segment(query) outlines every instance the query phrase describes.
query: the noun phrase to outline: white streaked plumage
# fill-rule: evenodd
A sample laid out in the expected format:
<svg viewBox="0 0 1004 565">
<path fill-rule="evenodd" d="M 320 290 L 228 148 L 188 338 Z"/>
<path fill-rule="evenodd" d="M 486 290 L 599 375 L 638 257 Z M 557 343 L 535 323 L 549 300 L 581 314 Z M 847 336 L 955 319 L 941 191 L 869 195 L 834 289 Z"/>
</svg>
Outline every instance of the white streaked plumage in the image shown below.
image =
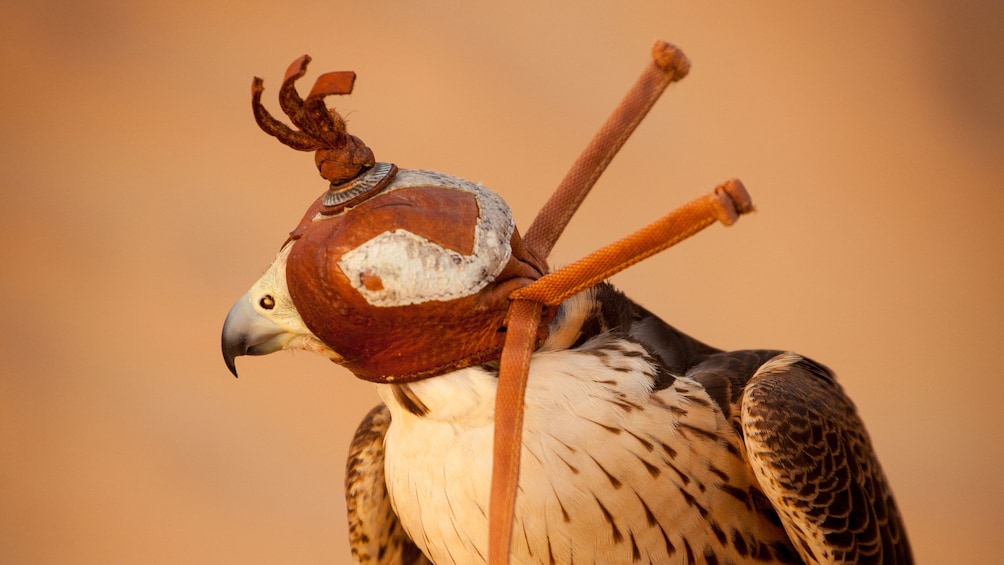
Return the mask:
<svg viewBox="0 0 1004 565">
<path fill-rule="evenodd" d="M 699 384 L 679 377 L 669 388 L 653 393 L 657 361 L 639 343 L 600 334 L 571 351 L 562 343 L 549 343 L 533 357 L 526 398 L 523 449 L 513 546 L 514 562 L 551 562 L 666 563 L 672 558 L 687 559 L 687 545 L 694 556 L 713 552 L 733 561 L 744 556 L 711 545 L 715 529 L 782 547 L 787 541 L 781 529 L 766 522 L 755 508 L 719 488 L 723 474 L 731 478 L 733 487 L 745 491 L 753 485 L 742 459 L 731 453 L 726 439 L 688 438 L 688 427 L 716 436 L 729 427 L 722 414 L 705 408 L 711 403 Z M 487 556 L 487 506 L 491 476 L 492 424 L 496 375 L 485 368 L 475 367 L 407 385 L 377 385 L 393 421 L 385 439 L 387 487 L 405 529 L 435 563 L 478 563 Z M 402 386 L 428 410 L 416 415 L 399 401 L 393 389 Z M 579 318 L 592 307 L 592 292 L 578 296 L 568 308 Z M 702 515 L 702 507 L 686 503 L 688 493 L 721 516 L 713 524 Z M 675 466 L 684 476 L 669 470 Z"/>
</svg>

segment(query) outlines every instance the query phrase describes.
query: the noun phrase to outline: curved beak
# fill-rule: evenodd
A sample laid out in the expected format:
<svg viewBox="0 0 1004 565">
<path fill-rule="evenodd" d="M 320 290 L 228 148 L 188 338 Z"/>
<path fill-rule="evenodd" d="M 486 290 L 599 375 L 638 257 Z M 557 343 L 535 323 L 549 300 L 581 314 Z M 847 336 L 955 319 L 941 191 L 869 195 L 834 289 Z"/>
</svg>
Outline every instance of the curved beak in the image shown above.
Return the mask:
<svg viewBox="0 0 1004 565">
<path fill-rule="evenodd" d="M 292 336 L 285 329 L 256 310 L 248 293 L 238 299 L 228 314 L 223 327 L 221 341 L 223 357 L 229 370 L 237 377 L 235 358 L 242 355 L 262 355 L 281 350 Z"/>
</svg>

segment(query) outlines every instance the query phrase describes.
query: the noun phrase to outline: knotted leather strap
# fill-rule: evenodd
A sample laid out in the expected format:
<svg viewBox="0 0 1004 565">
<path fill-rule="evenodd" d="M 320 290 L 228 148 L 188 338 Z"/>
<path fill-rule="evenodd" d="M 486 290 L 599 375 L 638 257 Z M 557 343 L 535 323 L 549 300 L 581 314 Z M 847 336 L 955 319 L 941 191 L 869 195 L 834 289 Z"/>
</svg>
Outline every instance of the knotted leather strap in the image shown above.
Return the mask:
<svg viewBox="0 0 1004 565">
<path fill-rule="evenodd" d="M 730 180 L 716 188 L 713 193 L 688 203 L 656 222 L 619 241 L 607 246 L 512 293 L 505 344 L 502 352 L 495 409 L 493 472 L 489 514 L 489 564 L 508 565 L 519 471 L 525 388 L 543 306 L 552 306 L 634 264 L 689 237 L 718 220 L 729 226 L 739 215 L 753 210 L 749 197 L 739 180 Z M 686 74 L 689 64 L 681 51 L 666 42 L 658 42 L 653 49 L 653 61 L 576 162 L 531 226 L 524 240 L 539 257 L 545 258 L 596 180 L 668 84 Z"/>
</svg>

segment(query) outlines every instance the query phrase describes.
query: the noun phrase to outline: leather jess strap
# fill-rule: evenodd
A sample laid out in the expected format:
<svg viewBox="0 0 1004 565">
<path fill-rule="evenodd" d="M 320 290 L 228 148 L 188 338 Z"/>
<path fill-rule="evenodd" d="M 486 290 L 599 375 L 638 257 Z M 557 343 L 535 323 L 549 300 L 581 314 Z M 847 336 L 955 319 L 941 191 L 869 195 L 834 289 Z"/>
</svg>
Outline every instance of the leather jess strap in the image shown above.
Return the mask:
<svg viewBox="0 0 1004 565">
<path fill-rule="evenodd" d="M 742 214 L 754 210 L 749 196 L 740 181 L 733 179 L 718 186 L 714 192 L 688 203 L 648 226 L 569 265 L 546 275 L 512 293 L 507 325 L 508 329 L 502 354 L 495 408 L 493 468 L 489 512 L 489 564 L 508 565 L 520 461 L 524 398 L 530 362 L 544 306 L 556 306 L 569 297 L 594 285 L 628 267 L 693 235 L 717 221 L 729 226 Z M 686 56 L 675 46 L 659 40 L 652 49 L 653 60 L 648 66 L 575 163 L 527 231 L 524 241 L 537 257 L 545 258 L 597 179 L 667 86 L 686 75 L 689 65 Z"/>
</svg>

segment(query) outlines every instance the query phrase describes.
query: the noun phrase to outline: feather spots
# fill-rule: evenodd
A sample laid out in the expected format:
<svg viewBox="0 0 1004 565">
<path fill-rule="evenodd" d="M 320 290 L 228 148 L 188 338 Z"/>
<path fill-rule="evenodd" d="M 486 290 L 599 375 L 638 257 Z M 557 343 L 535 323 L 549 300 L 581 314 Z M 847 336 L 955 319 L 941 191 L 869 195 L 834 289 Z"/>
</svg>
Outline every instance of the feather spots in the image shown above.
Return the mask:
<svg viewBox="0 0 1004 565">
<path fill-rule="evenodd" d="M 613 540 L 616 544 L 622 543 L 624 539 L 623 534 L 619 528 L 613 516 L 610 512 L 597 497 L 594 496 L 594 501 L 598 506 L 604 518 L 611 528 L 611 533 Z"/>
<path fill-rule="evenodd" d="M 622 486 L 622 482 L 617 478 L 601 464 L 596 459 L 596 458 L 591 455 L 589 457 L 593 462 L 602 472 L 608 480 L 611 486 L 615 489 L 620 489 Z"/>
<path fill-rule="evenodd" d="M 641 437 L 637 434 L 628 429 L 626 432 L 631 436 L 637 440 L 646 451 L 651 452 L 654 450 L 654 446 L 653 442 Z"/>
<path fill-rule="evenodd" d="M 743 504 L 747 509 L 752 510 L 753 506 L 752 502 L 748 493 L 746 490 L 733 486 L 727 483 L 717 485 L 717 488 L 723 492 L 731 496 Z"/>
<path fill-rule="evenodd" d="M 398 385 L 390 385 L 393 391 L 394 397 L 403 408 L 410 413 L 418 417 L 424 417 L 429 413 L 429 409 L 425 403 L 419 398 L 408 384 L 400 384 Z"/>
<path fill-rule="evenodd" d="M 655 515 L 649 506 L 641 496 L 636 492 L 636 496 L 644 511 L 645 516 L 648 527 L 655 527 L 659 525 L 659 523 Z"/>
<path fill-rule="evenodd" d="M 660 525 L 659 530 L 662 535 L 667 555 L 667 556 L 672 557 L 676 552 L 676 548 L 670 539 L 664 528 L 663 529 Z"/>
<path fill-rule="evenodd" d="M 659 467 L 649 462 L 640 456 L 636 455 L 637 458 L 642 464 L 648 472 L 653 479 L 657 478 L 661 473 Z"/>
<path fill-rule="evenodd" d="M 680 432 L 684 437 L 688 437 L 688 434 L 692 434 L 698 438 L 710 441 L 717 442 L 720 438 L 721 440 L 719 432 L 706 430 L 689 424 L 688 423 L 678 422 L 677 425 Z"/>
<path fill-rule="evenodd" d="M 632 561 L 637 562 L 641 560 L 641 555 L 640 550 L 634 536 L 633 532 L 629 532 L 629 538 L 631 543 Z"/>
</svg>

